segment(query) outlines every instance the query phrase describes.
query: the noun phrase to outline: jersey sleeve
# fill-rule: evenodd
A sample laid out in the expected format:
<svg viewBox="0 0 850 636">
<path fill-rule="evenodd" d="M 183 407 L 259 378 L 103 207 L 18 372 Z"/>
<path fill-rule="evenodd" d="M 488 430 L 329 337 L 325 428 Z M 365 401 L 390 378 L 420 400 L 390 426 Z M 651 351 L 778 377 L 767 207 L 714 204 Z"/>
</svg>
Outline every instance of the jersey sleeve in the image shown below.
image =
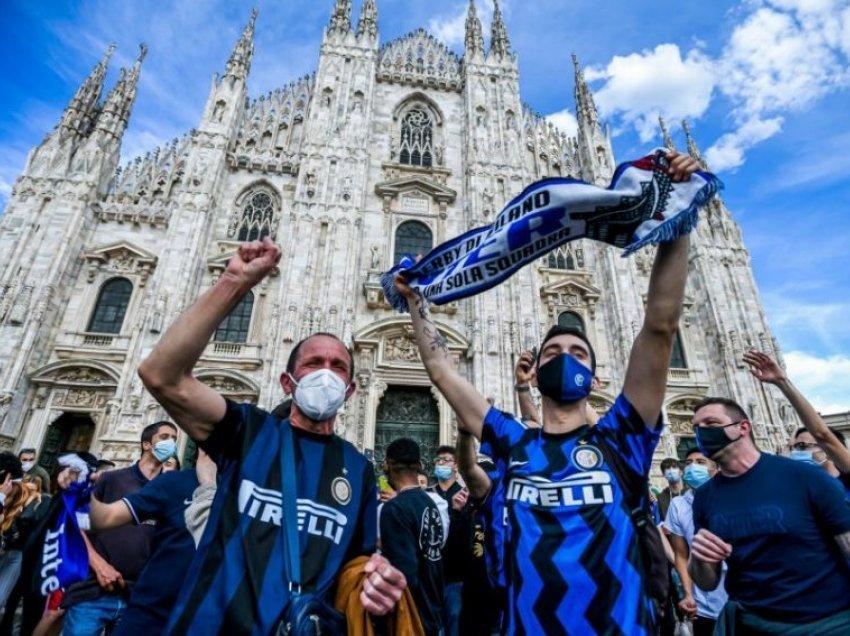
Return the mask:
<svg viewBox="0 0 850 636">
<path fill-rule="evenodd" d="M 133 518 L 134 524 L 139 525 L 144 521 L 156 518 L 162 514 L 173 495 L 173 481 L 167 473 L 152 480 L 139 490 L 124 497 L 123 501 L 128 507 Z"/>
<path fill-rule="evenodd" d="M 256 407 L 250 404 L 238 404 L 226 398 L 226 413 L 222 420 L 216 424 L 211 434 L 203 441 L 199 443 L 199 447 L 207 453 L 212 459 L 218 463 L 225 459 L 239 459 L 241 455 L 245 438 L 252 423 L 258 420 L 253 411 L 261 411 Z M 258 419 L 262 421 L 264 417 Z"/>
<path fill-rule="evenodd" d="M 661 434 L 660 415 L 658 425 L 652 428 L 646 424 L 625 396 L 621 393 L 606 414 L 599 420 L 594 429 L 598 434 L 603 436 L 614 452 L 618 453 L 630 468 L 638 475 L 646 476 L 650 473 L 652 456 Z"/>
<path fill-rule="evenodd" d="M 850 531 L 850 503 L 840 482 L 821 469 L 812 469 L 814 470 L 799 471 L 806 476 L 808 497 L 814 509 L 815 516 L 827 535 L 834 536 Z"/>
<path fill-rule="evenodd" d="M 381 535 L 386 539 L 382 544 L 382 552 L 392 565 L 403 573 L 411 590 L 419 587 L 418 568 L 418 552 L 414 530 L 406 521 L 403 507 L 396 500 L 391 500 L 383 506 L 380 520 L 381 528 Z"/>
<path fill-rule="evenodd" d="M 522 437 L 529 428 L 510 414 L 491 407 L 485 416 L 483 424 L 480 453 L 487 455 L 495 460 L 504 460 L 508 455 L 511 449 Z"/>
<path fill-rule="evenodd" d="M 357 528 L 345 557 L 345 563 L 359 556 L 370 555 L 375 552 L 379 535 L 378 528 L 379 516 L 376 481 L 371 462 L 366 462 L 362 477 L 361 501 L 357 523 Z"/>
</svg>

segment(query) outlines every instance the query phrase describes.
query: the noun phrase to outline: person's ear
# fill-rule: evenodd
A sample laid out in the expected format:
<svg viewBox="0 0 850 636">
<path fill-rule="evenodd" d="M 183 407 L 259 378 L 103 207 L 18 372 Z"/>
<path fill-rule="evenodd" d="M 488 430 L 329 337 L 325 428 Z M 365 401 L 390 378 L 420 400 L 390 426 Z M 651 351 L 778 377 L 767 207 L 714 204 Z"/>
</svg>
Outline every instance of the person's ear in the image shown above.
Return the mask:
<svg viewBox="0 0 850 636">
<path fill-rule="evenodd" d="M 592 378 L 591 386 L 591 390 L 599 390 L 601 387 L 601 382 L 595 374 Z"/>
<path fill-rule="evenodd" d="M 288 372 L 284 371 L 280 376 L 280 384 L 283 390 L 286 395 L 293 395 L 295 388 L 295 384 L 290 376 Z"/>
<path fill-rule="evenodd" d="M 345 400 L 347 400 L 352 396 L 355 391 L 357 387 L 356 385 L 356 381 L 352 380 L 349 384 L 346 390 L 345 396 Z"/>
</svg>

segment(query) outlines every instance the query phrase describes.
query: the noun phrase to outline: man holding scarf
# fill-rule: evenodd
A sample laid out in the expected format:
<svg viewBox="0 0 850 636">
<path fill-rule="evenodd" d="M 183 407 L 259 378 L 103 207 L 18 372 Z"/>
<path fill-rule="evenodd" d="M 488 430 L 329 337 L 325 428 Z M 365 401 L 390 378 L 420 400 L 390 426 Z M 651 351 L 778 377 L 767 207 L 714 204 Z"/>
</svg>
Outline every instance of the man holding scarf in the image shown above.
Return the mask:
<svg viewBox="0 0 850 636">
<path fill-rule="evenodd" d="M 249 291 L 269 274 L 280 260 L 281 251 L 268 237 L 241 246 L 218 281 L 176 320 L 138 371 L 145 385 L 182 428 L 218 463 L 219 484 L 209 520 L 167 631 L 173 634 L 274 634 L 299 590 L 326 605 L 332 596 L 342 568 L 356 557 L 374 553 L 376 542 L 376 484 L 372 465 L 354 446 L 333 434 L 336 412 L 354 392 L 354 357 L 338 338 L 329 334 L 314 334 L 294 346 L 280 381 L 283 391 L 294 398 L 288 418 L 281 419 L 252 405 L 231 402 L 195 378 L 192 371 L 219 324 Z M 362 569 L 365 575 L 359 598 L 364 609 L 375 615 L 384 615 L 396 605 L 405 587 L 404 575 L 375 553 Z M 285 488 L 295 488 L 297 514 L 303 521 L 296 530 L 301 552 L 301 581 L 289 581 L 284 536 L 292 527 L 296 513 L 284 504 L 291 495 Z M 295 467 L 282 462 L 291 439 Z M 284 471 L 295 473 L 295 483 L 283 482 Z"/>
<path fill-rule="evenodd" d="M 395 279 L 395 290 L 407 301 L 420 354 L 430 378 L 456 412 L 459 430 L 471 433 L 482 441 L 482 451 L 492 457 L 504 472 L 509 526 L 506 569 L 508 586 L 508 633 L 600 633 L 654 634 L 654 612 L 647 593 L 638 539 L 627 500 L 628 494 L 644 491 L 653 452 L 660 435 L 662 407 L 673 340 L 678 325 L 688 268 L 688 236 L 659 245 L 649 284 L 644 324 L 633 345 L 622 392 L 611 409 L 592 428 L 587 425 L 586 406 L 596 365 L 594 350 L 584 332 L 554 326 L 541 342 L 534 383 L 542 394 L 542 428 L 529 428 L 517 419 L 490 406 L 485 396 L 454 368 L 445 340 L 429 317 L 428 303 L 398 274 Z M 689 156 L 672 151 L 667 155 L 669 180 L 674 183 L 686 182 L 699 165 Z M 608 458 L 616 458 L 622 469 L 614 472 Z"/>
</svg>

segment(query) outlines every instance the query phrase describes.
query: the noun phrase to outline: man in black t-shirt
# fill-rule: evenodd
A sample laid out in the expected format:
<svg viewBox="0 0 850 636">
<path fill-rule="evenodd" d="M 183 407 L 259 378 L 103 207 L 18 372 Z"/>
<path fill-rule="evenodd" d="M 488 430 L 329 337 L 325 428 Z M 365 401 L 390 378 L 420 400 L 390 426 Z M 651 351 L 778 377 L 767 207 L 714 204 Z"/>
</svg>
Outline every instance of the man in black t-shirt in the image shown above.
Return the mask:
<svg viewBox="0 0 850 636">
<path fill-rule="evenodd" d="M 448 503 L 450 525 L 444 555 L 444 573 L 445 585 L 443 614 L 447 636 L 458 636 L 462 601 L 462 587 L 465 576 L 464 561 L 468 552 L 471 527 L 471 513 L 468 505 L 468 491 L 458 482 L 457 459 L 455 447 L 446 445 L 437 448 L 434 463 L 434 473 L 438 483 L 431 489 Z"/>
<path fill-rule="evenodd" d="M 729 600 L 718 618 L 717 634 L 724 626 L 732 634 L 850 634 L 850 508 L 840 484 L 818 467 L 761 452 L 754 442 L 752 421 L 740 405 L 728 398 L 706 398 L 696 406 L 693 418 L 698 446 L 704 455 L 717 463 L 721 472 L 695 491 L 693 506 L 694 534 L 688 568 L 693 581 L 706 592 L 718 587 L 723 561 L 727 565 L 725 585 Z"/>
<path fill-rule="evenodd" d="M 432 498 L 419 487 L 418 472 L 421 468 L 421 458 L 419 445 L 409 438 L 400 438 L 393 441 L 386 449 L 386 457 L 383 468 L 397 495 L 384 504 L 380 514 L 380 534 L 382 538 L 382 552 L 392 565 L 404 574 L 415 601 L 426 635 L 439 634 L 443 631 L 441 615 L 443 588 L 442 548 L 446 542 L 440 513 Z"/>
<path fill-rule="evenodd" d="M 127 607 L 127 602 L 135 582 L 149 558 L 155 525 L 146 523 L 135 526 L 125 526 L 91 534 L 88 539 L 90 573 L 88 579 L 68 586 L 61 606 L 67 609 L 63 629 L 64 636 L 89 636 L 106 630 L 108 634 L 121 619 Z M 143 488 L 149 481 L 160 474 L 163 462 L 176 453 L 177 426 L 163 420 L 150 425 L 143 430 L 141 437 L 141 459 L 127 468 L 106 472 L 97 481 L 91 496 L 106 505 L 120 500 Z"/>
</svg>

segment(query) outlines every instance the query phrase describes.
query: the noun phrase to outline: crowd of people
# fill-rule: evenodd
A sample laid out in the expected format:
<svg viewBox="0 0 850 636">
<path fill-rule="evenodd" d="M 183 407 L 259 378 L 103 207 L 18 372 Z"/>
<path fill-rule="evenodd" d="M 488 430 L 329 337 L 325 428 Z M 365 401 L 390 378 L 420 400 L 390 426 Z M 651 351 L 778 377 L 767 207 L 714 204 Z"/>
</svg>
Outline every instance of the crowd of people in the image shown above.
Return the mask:
<svg viewBox="0 0 850 636">
<path fill-rule="evenodd" d="M 407 301 L 422 364 L 457 418 L 457 442 L 426 457 L 415 440 L 401 437 L 388 445 L 378 467 L 333 431 L 338 410 L 355 391 L 355 356 L 334 334 L 314 333 L 292 349 L 279 381 L 288 399 L 270 411 L 228 400 L 198 380 L 192 371 L 219 323 L 278 263 L 282 252 L 268 239 L 242 245 L 219 280 L 176 320 L 138 371 L 145 386 L 171 416 L 142 430 L 139 460 L 122 469 L 82 451 L 62 453 L 52 476 L 37 464 L 35 448 L 0 454 L 0 608 L 5 608 L 0 634 L 24 634 L 425 634 L 430 635 L 583 634 L 850 634 L 850 452 L 768 354 L 752 351 L 743 358 L 757 379 L 780 390 L 804 423 L 785 452 L 773 454 L 757 447 L 751 417 L 729 396 L 707 397 L 694 410 L 695 445 L 680 458 L 665 458 L 659 467 L 668 486 L 659 492 L 649 487 L 652 459 L 663 427 L 662 408 L 673 341 L 680 314 L 688 270 L 688 236 L 659 245 L 650 278 L 644 323 L 633 345 L 621 392 L 607 413 L 595 413 L 587 399 L 597 382 L 594 346 L 583 331 L 554 326 L 535 349 L 521 354 L 514 372 L 519 418 L 498 408 L 456 368 L 424 298 L 398 274 L 394 287 Z M 197 444 L 197 456 L 182 471 L 176 454 L 179 428 Z M 685 181 L 698 166 L 688 156 L 671 154 L 670 179 Z"/>
</svg>

